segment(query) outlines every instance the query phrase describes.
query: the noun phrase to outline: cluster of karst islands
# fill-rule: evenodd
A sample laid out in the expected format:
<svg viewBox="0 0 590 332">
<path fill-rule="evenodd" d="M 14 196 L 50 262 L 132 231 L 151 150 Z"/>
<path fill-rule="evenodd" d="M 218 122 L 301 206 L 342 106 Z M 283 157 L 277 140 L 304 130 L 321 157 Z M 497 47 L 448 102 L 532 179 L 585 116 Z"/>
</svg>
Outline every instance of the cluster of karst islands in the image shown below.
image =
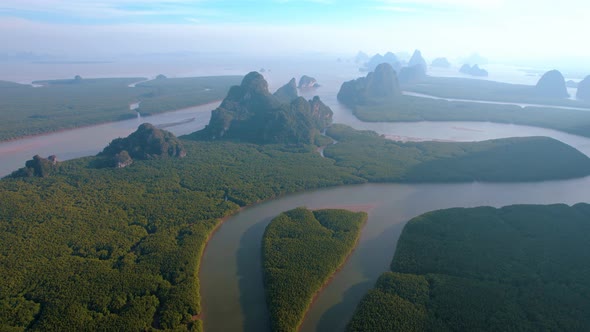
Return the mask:
<svg viewBox="0 0 590 332">
<path fill-rule="evenodd" d="M 315 89 L 319 83 L 309 76 L 293 79 L 272 94 L 262 74 L 251 71 L 236 86 L 233 79 L 174 81 L 163 76 L 124 97 L 142 97 L 142 107 L 158 109 L 175 97 L 188 101 L 188 92 L 182 85 L 212 86 L 227 93 L 205 128 L 181 138 L 150 124 L 143 124 L 128 137 L 115 139 L 96 156 L 60 162 L 53 156 L 46 159 L 38 156 L 0 182 L 0 256 L 0 272 L 7 277 L 0 282 L 0 329 L 25 330 L 202 330 L 199 267 L 206 243 L 223 220 L 243 207 L 289 193 L 325 187 L 370 182 L 439 183 L 480 181 L 497 182 L 539 181 L 577 178 L 590 175 L 590 158 L 564 143 L 545 137 L 511 138 L 469 143 L 441 142 L 395 142 L 373 132 L 332 123 L 333 111 L 317 97 L 308 100 L 299 96 L 297 89 Z M 570 207 L 562 205 L 440 210 L 414 218 L 405 226 L 390 267 L 359 305 L 347 328 L 351 331 L 490 330 L 584 330 L 590 328 L 590 273 L 584 264 L 588 259 L 590 205 L 581 204 Z M 518 123 L 546 127 L 590 137 L 590 116 L 582 110 L 504 105 L 478 105 L 405 95 L 404 91 L 428 93 L 445 98 L 460 98 L 467 88 L 475 98 L 582 107 L 590 97 L 590 77 L 578 83 L 578 103 L 567 99 L 566 81 L 558 71 L 547 72 L 534 87 L 427 76 L 427 64 L 418 50 L 405 65 L 392 53 L 364 60 L 367 76 L 343 83 L 337 98 L 364 121 L 468 120 Z M 368 217 L 363 211 L 297 209 L 281 213 L 267 226 L 262 242 L 264 286 L 273 331 L 297 331 L 317 294 L 352 253 Z M 117 82 L 91 82 L 96 88 L 106 93 L 114 91 L 113 85 L 138 81 L 121 79 Z M 449 61 L 439 57 L 431 65 L 449 68 Z M 470 75 L 482 76 L 478 65 L 466 69 Z M 68 85 L 85 85 L 78 76 Z M 200 96 L 205 102 L 218 95 Z"/>
</svg>

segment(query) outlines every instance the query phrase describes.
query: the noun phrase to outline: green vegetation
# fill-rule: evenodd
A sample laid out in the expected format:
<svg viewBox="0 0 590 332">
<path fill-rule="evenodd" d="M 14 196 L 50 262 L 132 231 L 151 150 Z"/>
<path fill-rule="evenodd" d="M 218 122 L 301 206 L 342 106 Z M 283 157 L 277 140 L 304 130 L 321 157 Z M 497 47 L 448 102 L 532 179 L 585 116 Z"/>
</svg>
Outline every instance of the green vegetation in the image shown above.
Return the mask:
<svg viewBox="0 0 590 332">
<path fill-rule="evenodd" d="M 509 102 L 522 102 L 575 107 L 587 107 L 589 111 L 556 109 L 548 107 L 522 107 L 514 105 L 491 104 L 426 98 L 406 95 L 401 95 L 395 74 L 391 75 L 385 70 L 392 68 L 384 63 L 366 77 L 343 83 L 338 95 L 338 100 L 347 105 L 360 120 L 370 122 L 456 121 L 473 121 L 517 124 L 548 128 L 583 136 L 590 137 L 590 104 L 566 99 L 551 99 L 539 97 L 534 86 L 518 85 L 481 80 L 453 78 L 428 77 L 417 80 L 418 83 L 403 85 L 404 90 L 446 98 Z"/>
<path fill-rule="evenodd" d="M 144 123 L 133 133 L 126 138 L 116 138 L 98 155 L 106 159 L 105 163 L 113 166 L 120 167 L 124 165 L 128 165 L 132 162 L 132 158 L 141 160 L 174 157 L 182 157 L 186 156 L 186 152 L 181 142 L 177 139 L 175 135 L 165 130 L 159 129 L 148 123 Z"/>
<path fill-rule="evenodd" d="M 450 209 L 428 213 L 413 219 L 404 228 L 389 272 L 382 275 L 375 286 L 360 303 L 348 327 L 348 331 L 585 331 L 590 329 L 590 271 L 587 264 L 590 254 L 587 249 L 590 244 L 590 204 L 579 204 L 572 207 L 564 205 L 536 206 L 530 205 L 510 206 L 499 209 L 484 207 L 468 209 Z"/>
<path fill-rule="evenodd" d="M 542 137 L 515 138 L 463 143 L 431 142 L 410 142 L 404 143 L 388 140 L 371 131 L 358 131 L 343 125 L 334 125 L 328 129 L 327 135 L 337 140 L 338 144 L 327 146 L 324 152 L 325 157 L 336 160 L 336 165 L 355 169 L 354 174 L 373 182 L 458 182 L 481 181 L 505 182 L 516 181 L 536 181 L 580 177 L 590 174 L 590 159 L 572 147 L 550 138 Z"/>
<path fill-rule="evenodd" d="M 297 331 L 315 295 L 344 262 L 353 249 L 360 235 L 361 226 L 367 220 L 367 214 L 363 212 L 356 213 L 345 210 L 325 210 L 311 211 L 304 208 L 298 208 L 281 214 L 277 217 L 267 226 L 263 239 L 263 264 L 266 295 L 273 331 Z"/>
<path fill-rule="evenodd" d="M 484 80 L 464 78 L 456 78 L 434 77 L 428 76 L 417 82 L 403 86 L 404 91 L 408 91 L 430 95 L 442 98 L 508 102 L 538 104 L 560 106 L 590 108 L 590 103 L 560 98 L 543 97 L 537 93 L 535 86 L 517 84 L 513 84 Z"/>
<path fill-rule="evenodd" d="M 145 115 L 163 112 L 210 102 L 223 98 L 230 86 L 239 81 L 240 77 L 234 76 L 225 77 L 209 77 L 166 79 L 161 79 L 138 84 L 134 89 L 127 86 L 143 79 L 140 78 L 79 79 L 34 82 L 44 86 L 36 88 L 32 86 L 0 81 L 0 141 L 26 136 L 50 132 L 58 130 L 132 118 L 136 116 L 136 111 L 130 110 L 130 103 L 141 102 L 139 111 Z"/>
<path fill-rule="evenodd" d="M 36 154 L 32 159 L 25 162 L 25 167 L 13 172 L 10 176 L 13 177 L 30 177 L 34 176 L 41 177 L 46 177 L 51 175 L 56 169 L 58 164 L 57 159 L 55 155 L 50 156 L 47 158 L 43 158 Z"/>
<path fill-rule="evenodd" d="M 279 146 L 263 146 L 225 142 L 196 142 L 184 139 L 182 143 L 187 151 L 187 157 L 138 161 L 123 169 L 96 169 L 91 166 L 98 159 L 94 157 L 62 162 L 51 176 L 46 178 L 3 179 L 0 183 L 0 274 L 6 276 L 0 283 L 0 331 L 13 327 L 17 330 L 104 330 L 123 331 L 156 328 L 196 329 L 200 324 L 191 317 L 200 313 L 198 271 L 200 256 L 208 236 L 222 218 L 237 211 L 239 207 L 290 192 L 322 187 L 364 182 L 344 168 L 336 167 L 332 160 L 321 158 L 312 147 L 289 149 Z"/>
<path fill-rule="evenodd" d="M 398 98 L 401 94 L 398 78 L 396 73 L 389 63 L 382 63 L 376 67 L 374 71 L 369 73 L 366 77 L 363 77 L 343 83 L 337 95 L 337 99 L 344 104 L 350 107 L 358 105 L 364 105 L 387 104 Z"/>
<path fill-rule="evenodd" d="M 301 97 L 290 100 L 288 96 L 296 96 L 297 91 L 287 91 L 293 88 L 294 80 L 278 91 L 276 96 L 271 94 L 268 89 L 268 84 L 262 75 L 256 72 L 251 72 L 245 76 L 240 86 L 233 86 L 219 107 L 213 111 L 208 126 L 196 134 L 201 138 L 207 140 L 230 140 L 266 144 L 312 144 L 316 138 L 325 127 L 331 124 L 333 112 L 317 96 L 308 101 Z"/>
<path fill-rule="evenodd" d="M 360 120 L 370 122 L 384 122 L 441 121 L 476 121 L 517 124 L 553 129 L 581 136 L 590 137 L 590 111 L 557 109 L 536 107 L 528 107 L 522 108 L 515 105 L 505 105 L 464 102 L 454 102 L 403 95 L 391 102 L 369 105 L 361 105 L 353 107 L 353 112 Z"/>
<path fill-rule="evenodd" d="M 208 103 L 222 99 L 227 93 L 231 86 L 239 83 L 243 76 L 212 76 L 210 77 L 170 78 L 162 78 L 137 84 L 136 88 L 138 88 L 142 91 L 138 98 L 141 102 L 140 106 L 138 110 L 142 115 L 147 115 L 159 113 L 166 111 L 175 110 Z"/>
<path fill-rule="evenodd" d="M 93 330 L 200 329 L 200 305 L 198 271 L 201 254 L 207 238 L 223 218 L 237 211 L 239 207 L 293 192 L 369 181 L 470 181 L 474 179 L 501 180 L 526 180 L 538 177 L 545 179 L 574 177 L 589 174 L 588 159 L 569 147 L 548 139 L 502 140 L 461 145 L 426 143 L 401 144 L 388 141 L 371 132 L 357 132 L 344 126 L 334 126 L 328 133 L 340 142 L 326 147 L 326 154 L 335 159 L 323 158 L 316 152 L 316 145 L 260 145 L 222 141 L 197 141 L 198 134 L 178 138 L 186 152 L 186 158 L 159 158 L 137 161 L 123 169 L 95 168 L 102 157 L 91 157 L 51 164 L 49 177 L 30 177 L 18 179 L 3 179 L 0 183 L 0 273 L 6 277 L 0 283 L 0 330 Z M 509 158 L 505 165 L 487 164 L 494 156 L 502 160 Z M 490 166 L 494 167 L 493 177 L 485 178 Z M 462 169 L 468 176 L 457 174 Z"/>
</svg>

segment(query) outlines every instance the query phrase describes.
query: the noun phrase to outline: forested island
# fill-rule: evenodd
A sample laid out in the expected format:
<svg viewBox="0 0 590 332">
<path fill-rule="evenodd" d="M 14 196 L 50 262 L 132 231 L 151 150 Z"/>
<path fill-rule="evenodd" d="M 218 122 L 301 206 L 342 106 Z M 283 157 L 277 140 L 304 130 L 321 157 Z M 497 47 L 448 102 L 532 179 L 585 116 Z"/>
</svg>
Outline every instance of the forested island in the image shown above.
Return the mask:
<svg viewBox="0 0 590 332">
<path fill-rule="evenodd" d="M 587 248 L 590 243 L 587 235 L 590 230 L 590 204 L 578 204 L 571 207 L 564 205 L 550 205 L 546 206 L 526 205 L 509 206 L 499 209 L 484 207 L 466 209 L 458 208 L 431 212 L 410 220 L 402 232 L 391 266 L 391 272 L 384 273 L 358 306 L 354 316 L 348 326 L 348 331 L 517 331 L 582 331 L 590 329 L 590 274 L 586 263 L 590 258 Z"/>
<path fill-rule="evenodd" d="M 297 331 L 315 295 L 345 261 L 347 256 L 352 252 L 360 235 L 362 224 L 367 220 L 367 214 L 363 212 L 353 212 L 345 210 L 323 210 L 311 211 L 304 208 L 298 208 L 283 213 L 278 216 L 268 225 L 264 234 L 262 251 L 265 289 L 272 327 L 272 331 Z"/>
<path fill-rule="evenodd" d="M 145 78 L 111 78 L 99 79 L 77 78 L 65 80 L 38 81 L 33 83 L 38 87 L 7 82 L 0 85 L 0 141 L 13 139 L 30 135 L 34 135 L 113 121 L 135 118 L 138 111 L 143 116 L 209 103 L 223 98 L 231 85 L 237 84 L 242 76 L 218 76 L 215 77 L 167 78 L 143 82 L 131 87 L 134 83 L 145 81 Z M 131 110 L 130 104 L 140 102 L 138 109 Z"/>
<path fill-rule="evenodd" d="M 344 126 L 333 126 L 326 132 L 340 143 L 326 147 L 324 158 L 316 152 L 319 142 L 317 131 L 330 119 L 329 112 L 313 99 L 309 101 L 298 98 L 290 104 L 277 103 L 277 108 L 266 108 L 258 125 L 264 127 L 277 121 L 295 124 L 289 136 L 270 136 L 268 141 L 257 141 L 258 137 L 227 134 L 223 138 L 207 136 L 208 130 L 177 138 L 146 124 L 127 139 L 115 140 L 101 155 L 55 163 L 44 176 L 9 178 L 0 180 L 0 273 L 8 277 L 0 281 L 0 329 L 44 331 L 51 330 L 201 330 L 198 270 L 203 249 L 209 236 L 224 218 L 236 212 L 241 207 L 289 193 L 326 187 L 367 182 L 454 181 L 522 181 L 573 178 L 590 174 L 590 159 L 571 147 L 548 138 L 511 139 L 474 143 L 398 143 L 389 141 L 372 132 L 360 132 Z M 245 120 L 256 113 L 241 96 L 244 90 L 236 85 L 221 105 L 233 105 L 218 112 L 234 116 L 233 110 L 239 109 Z M 121 155 L 125 151 L 134 161 L 124 168 L 99 167 L 105 158 Z M 252 92 L 250 101 L 277 101 L 263 90 L 257 97 Z M 240 117 L 233 117 L 227 132 L 240 128 Z M 256 75 L 251 74 L 258 84 L 265 85 Z M 290 117 L 273 117 L 272 114 L 288 114 Z"/>
</svg>

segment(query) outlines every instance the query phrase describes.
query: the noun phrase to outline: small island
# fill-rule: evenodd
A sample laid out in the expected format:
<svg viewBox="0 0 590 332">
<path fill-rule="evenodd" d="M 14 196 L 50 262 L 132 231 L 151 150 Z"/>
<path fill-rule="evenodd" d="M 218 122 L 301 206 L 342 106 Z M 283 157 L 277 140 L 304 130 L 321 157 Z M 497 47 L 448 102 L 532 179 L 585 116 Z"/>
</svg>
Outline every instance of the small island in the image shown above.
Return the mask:
<svg viewBox="0 0 590 332">
<path fill-rule="evenodd" d="M 556 99 L 569 97 L 567 90 L 565 79 L 561 73 L 557 70 L 552 70 L 545 73 L 539 80 L 535 88 L 535 93 L 539 96 L 545 98 L 556 98 Z"/>
<path fill-rule="evenodd" d="M 395 54 L 391 52 L 387 52 L 385 55 L 377 54 L 372 57 L 365 63 L 363 68 L 361 68 L 361 71 L 370 72 L 374 71 L 380 64 L 385 63 L 389 64 L 394 70 L 399 71 L 402 66 L 401 62 Z"/>
<path fill-rule="evenodd" d="M 445 68 L 450 68 L 451 66 L 451 65 L 447 58 L 443 57 L 439 58 L 437 58 L 432 61 L 431 65 L 432 67 Z"/>
<path fill-rule="evenodd" d="M 316 88 L 320 87 L 320 86 L 315 78 L 305 75 L 304 75 L 300 78 L 298 88 L 301 89 L 307 89 Z"/>
<path fill-rule="evenodd" d="M 360 303 L 348 327 L 347 331 L 501 331 L 505 330 L 532 331 L 551 330 L 582 331 L 590 329 L 590 303 L 586 295 L 590 285 L 590 275 L 586 263 L 590 258 L 587 235 L 590 231 L 590 204 L 578 204 L 571 207 L 560 205 L 515 205 L 498 209 L 490 207 L 456 208 L 427 213 L 408 222 L 401 234 L 391 266 L 391 272 L 385 272 Z"/>
<path fill-rule="evenodd" d="M 487 77 L 488 75 L 488 71 L 479 67 L 477 64 L 471 66 L 468 64 L 464 64 L 460 69 L 459 71 L 464 74 L 465 74 L 478 77 Z"/>
<path fill-rule="evenodd" d="M 311 211 L 304 208 L 298 208 L 283 213 L 271 221 L 264 234 L 262 251 L 265 289 L 273 331 L 297 331 L 315 296 L 344 262 L 358 241 L 363 223 L 367 220 L 367 214 L 363 212 L 357 213 L 345 210 L 323 210 Z"/>
</svg>

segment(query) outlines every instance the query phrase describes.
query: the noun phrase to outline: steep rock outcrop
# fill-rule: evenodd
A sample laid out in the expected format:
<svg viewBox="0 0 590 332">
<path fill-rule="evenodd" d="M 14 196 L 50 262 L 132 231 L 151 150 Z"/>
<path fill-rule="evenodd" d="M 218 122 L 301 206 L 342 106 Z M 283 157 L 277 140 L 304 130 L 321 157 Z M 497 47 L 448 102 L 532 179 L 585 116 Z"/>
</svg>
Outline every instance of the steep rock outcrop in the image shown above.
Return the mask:
<svg viewBox="0 0 590 332">
<path fill-rule="evenodd" d="M 48 158 L 43 158 L 36 154 L 31 160 L 26 161 L 25 165 L 26 166 L 12 173 L 10 177 L 16 178 L 23 177 L 47 177 L 56 171 L 58 163 L 56 155 L 49 156 Z"/>
<path fill-rule="evenodd" d="M 543 75 L 537 84 L 535 88 L 536 94 L 542 97 L 549 98 L 568 98 L 569 96 L 566 86 L 564 76 L 557 70 L 551 70 Z"/>
<path fill-rule="evenodd" d="M 298 88 L 303 89 L 311 88 L 315 88 L 319 87 L 319 85 L 316 79 L 312 77 L 305 75 L 304 75 L 300 78 Z"/>
<path fill-rule="evenodd" d="M 104 166 L 116 167 L 121 168 L 130 165 L 135 160 L 159 159 L 162 158 L 177 157 L 181 158 L 185 156 L 186 152 L 181 142 L 171 133 L 165 130 L 159 129 L 148 123 L 143 123 L 136 131 L 125 138 L 118 138 L 114 140 L 97 155 L 103 158 Z"/>
<path fill-rule="evenodd" d="M 359 51 L 355 57 L 355 63 L 360 64 L 358 63 L 362 64 L 367 63 L 365 62 L 369 61 L 369 56 L 365 53 L 361 51 Z"/>
<path fill-rule="evenodd" d="M 387 63 L 382 63 L 372 72 L 365 77 L 343 83 L 337 97 L 339 101 L 351 107 L 357 105 L 368 104 L 394 98 L 401 94 L 398 78 L 393 68 Z"/>
<path fill-rule="evenodd" d="M 280 102 L 285 103 L 289 103 L 298 97 L 298 94 L 296 82 L 295 78 L 292 78 L 289 82 L 280 88 L 273 94 Z"/>
<path fill-rule="evenodd" d="M 192 135 L 193 138 L 207 140 L 216 140 L 223 139 L 243 141 L 264 144 L 272 143 L 293 144 L 311 144 L 316 135 L 331 123 L 333 112 L 316 97 L 308 101 L 301 97 L 297 97 L 290 102 L 283 102 L 268 91 L 268 85 L 263 76 L 256 72 L 252 72 L 245 76 L 240 86 L 232 87 L 220 107 L 213 111 L 209 124 L 202 130 Z"/>
<path fill-rule="evenodd" d="M 408 67 L 419 66 L 423 67 L 422 68 L 426 74 L 427 68 L 427 64 L 425 60 L 422 56 L 421 51 L 417 50 L 415 50 L 413 54 L 408 63 Z"/>
<path fill-rule="evenodd" d="M 586 101 L 590 101 L 590 75 L 586 77 L 582 81 L 578 83 L 578 88 L 576 96 L 577 98 L 578 99 Z"/>
</svg>

